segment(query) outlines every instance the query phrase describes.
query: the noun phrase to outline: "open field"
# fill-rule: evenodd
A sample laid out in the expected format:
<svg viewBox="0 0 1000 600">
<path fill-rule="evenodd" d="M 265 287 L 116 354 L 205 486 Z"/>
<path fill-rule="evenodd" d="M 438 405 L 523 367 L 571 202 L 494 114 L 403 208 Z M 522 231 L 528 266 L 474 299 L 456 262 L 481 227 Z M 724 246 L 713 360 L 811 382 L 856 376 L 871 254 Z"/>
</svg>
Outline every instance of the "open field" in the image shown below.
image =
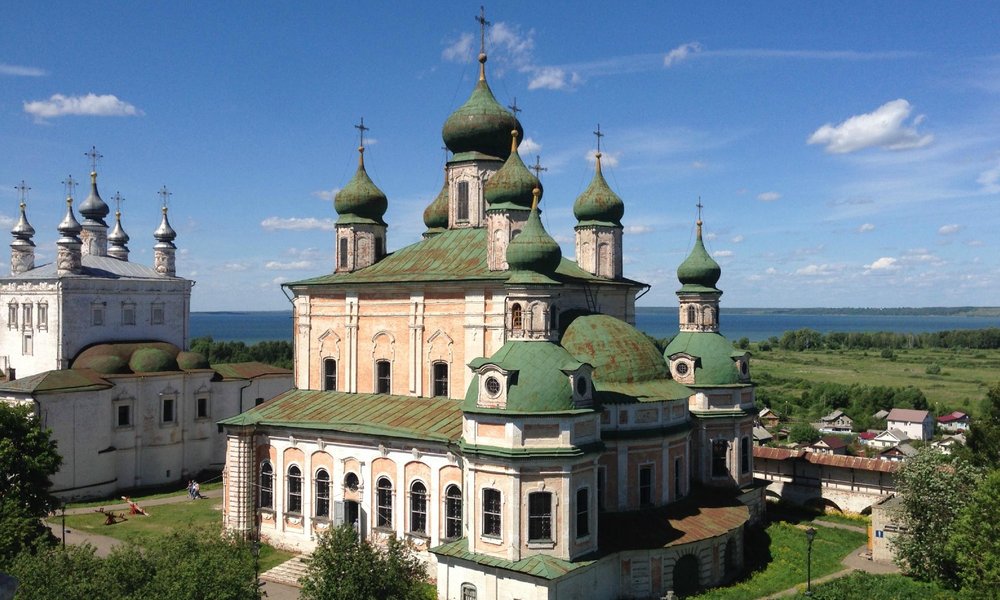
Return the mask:
<svg viewBox="0 0 1000 600">
<path fill-rule="evenodd" d="M 126 515 L 129 520 L 112 525 L 104 525 L 105 516 L 98 512 L 66 516 L 66 528 L 115 538 L 131 544 L 143 545 L 180 529 L 193 529 L 206 535 L 218 535 L 221 529 L 221 499 L 212 499 L 191 501 L 187 500 L 172 504 L 166 504 L 148 507 L 149 516 L 135 515 Z M 262 545 L 260 555 L 261 572 L 292 558 L 293 554 Z M 54 532 L 59 533 L 54 529 L 60 519 L 53 517 Z"/>
<path fill-rule="evenodd" d="M 745 553 L 748 567 L 757 569 L 745 579 L 729 586 L 708 591 L 695 597 L 699 600 L 739 600 L 764 597 L 806 583 L 806 564 L 807 544 L 805 530 L 812 525 L 817 532 L 812 549 L 812 579 L 842 570 L 841 560 L 864 544 L 867 538 L 864 533 L 822 526 L 818 523 L 806 521 L 794 522 L 774 521 L 763 532 L 750 541 Z"/>
<path fill-rule="evenodd" d="M 879 350 L 822 350 L 797 352 L 783 350 L 759 351 L 754 343 L 751 347 L 753 368 L 758 377 L 764 375 L 768 382 L 761 387 L 789 382 L 783 389 L 795 393 L 794 380 L 898 387 L 915 386 L 925 394 L 932 412 L 939 413 L 960 410 L 975 416 L 980 413 L 980 404 L 989 386 L 1000 380 L 1000 350 L 936 349 L 894 350 L 895 360 L 881 358 Z M 930 364 L 940 366 L 940 374 L 929 374 L 925 371 Z"/>
</svg>

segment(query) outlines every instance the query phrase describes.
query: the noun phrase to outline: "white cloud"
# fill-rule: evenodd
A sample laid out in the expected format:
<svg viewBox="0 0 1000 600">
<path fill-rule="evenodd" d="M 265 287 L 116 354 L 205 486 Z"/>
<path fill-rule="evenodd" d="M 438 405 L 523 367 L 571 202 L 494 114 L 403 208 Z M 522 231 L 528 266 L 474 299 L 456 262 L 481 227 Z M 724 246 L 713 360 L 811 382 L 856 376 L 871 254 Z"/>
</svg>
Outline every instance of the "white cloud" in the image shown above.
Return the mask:
<svg viewBox="0 0 1000 600">
<path fill-rule="evenodd" d="M 746 238 L 742 235 L 736 235 L 731 238 L 731 242 L 734 243 L 740 243 L 744 241 L 745 239 Z"/>
<path fill-rule="evenodd" d="M 48 100 L 28 101 L 23 102 L 24 111 L 39 120 L 70 115 L 79 116 L 138 116 L 144 113 L 131 104 L 121 100 L 110 94 L 98 96 L 92 93 L 84 96 L 67 96 L 60 94 L 54 94 Z"/>
<path fill-rule="evenodd" d="M 938 230 L 939 235 L 952 235 L 958 233 L 962 228 L 962 226 L 958 224 L 948 224 L 941 226 Z"/>
<path fill-rule="evenodd" d="M 703 169 L 707 167 L 707 163 L 700 161 L 694 161 L 691 163 L 691 167 L 695 169 Z"/>
<path fill-rule="evenodd" d="M 335 229 L 335 220 L 331 218 L 323 219 L 319 219 L 311 217 L 305 218 L 290 217 L 292 218 L 268 217 L 261 222 L 261 227 L 266 230 L 324 230 L 331 231 Z"/>
<path fill-rule="evenodd" d="M 0 63 L 0 75 L 30 77 L 41 77 L 47 75 L 46 71 L 38 68 Z"/>
<path fill-rule="evenodd" d="M 781 194 L 773 191 L 769 191 L 758 194 L 757 199 L 764 202 L 772 202 L 777 200 L 781 198 Z"/>
<path fill-rule="evenodd" d="M 989 193 L 1000 193 L 1000 162 L 998 162 L 996 166 L 981 173 L 977 179 L 977 181 L 982 187 L 982 191 Z"/>
<path fill-rule="evenodd" d="M 471 33 L 463 33 L 460 37 L 449 44 L 442 52 L 442 59 L 449 62 L 468 63 L 473 61 L 473 42 L 474 38 Z"/>
<path fill-rule="evenodd" d="M 920 148 L 931 143 L 933 136 L 920 134 L 916 129 L 923 121 L 925 115 L 919 115 L 910 122 L 906 123 L 912 111 L 912 107 L 906 99 L 898 99 L 886 103 L 872 112 L 853 116 L 835 126 L 828 123 L 816 130 L 809 138 L 807 144 L 823 144 L 827 153 L 848 153 L 872 147 L 879 147 L 891 150 L 898 150 Z"/>
<path fill-rule="evenodd" d="M 653 227 L 646 225 L 633 225 L 625 228 L 625 232 L 631 234 L 645 234 L 654 231 Z"/>
<path fill-rule="evenodd" d="M 326 201 L 332 201 L 335 197 L 338 191 L 339 193 L 339 188 L 334 188 L 330 190 L 321 190 L 313 191 L 311 194 L 315 197 L 319 198 Z"/>
<path fill-rule="evenodd" d="M 668 52 L 664 57 L 663 62 L 663 66 L 668 68 L 685 60 L 692 55 L 702 51 L 702 46 L 697 42 L 691 42 L 680 45 Z"/>
<path fill-rule="evenodd" d="M 898 269 L 897 259 L 892 257 L 881 257 L 870 264 L 864 266 L 866 272 L 879 271 L 889 271 Z"/>
<path fill-rule="evenodd" d="M 870 223 L 864 223 L 856 230 L 860 233 L 872 232 L 876 228 L 874 224 Z"/>
<path fill-rule="evenodd" d="M 527 137 L 522 140 L 518 146 L 518 153 L 523 156 L 528 156 L 540 153 L 542 146 L 541 144 L 536 142 L 531 137 Z"/>
<path fill-rule="evenodd" d="M 312 260 L 320 257 L 323 255 L 315 248 L 305 248 L 301 249 L 292 247 L 285 250 L 285 255 L 296 257 L 300 259 L 307 259 Z"/>
<path fill-rule="evenodd" d="M 13 226 L 15 222 L 13 217 L 5 215 L 0 215 L 0 227 L 4 228 Z"/>
<path fill-rule="evenodd" d="M 765 270 L 765 273 L 769 275 L 773 275 L 777 274 L 777 270 L 772 267 L 770 267 Z"/>
<path fill-rule="evenodd" d="M 713 256 L 721 258 L 726 258 L 734 256 L 734 252 L 730 250 L 718 250 L 713 252 Z"/>
<path fill-rule="evenodd" d="M 269 261 L 265 263 L 265 269 L 272 270 L 304 270 L 313 268 L 313 262 L 306 260 L 301 260 L 299 261 L 282 262 L 278 261 Z"/>
<path fill-rule="evenodd" d="M 602 166 L 615 168 L 619 165 L 620 153 L 614 153 L 602 152 L 602 158 L 601 156 Z M 593 165 L 596 161 L 596 150 L 589 150 L 586 156 L 586 160 Z"/>
<path fill-rule="evenodd" d="M 703 235 L 704 240 L 710 241 L 715 240 L 718 236 L 718 234 L 714 232 L 708 232 Z"/>
<path fill-rule="evenodd" d="M 795 271 L 795 275 L 808 276 L 823 276 L 831 274 L 837 270 L 832 266 L 828 264 L 811 264 Z"/>
<path fill-rule="evenodd" d="M 238 262 L 231 262 L 223 264 L 223 269 L 226 271 L 230 271 L 243 272 L 249 270 L 250 266 L 246 263 Z"/>
<path fill-rule="evenodd" d="M 974 239 L 967 242 L 968 247 L 969 246 L 976 247 L 984 246 L 985 245 L 983 241 Z"/>
<path fill-rule="evenodd" d="M 541 89 L 558 90 L 566 89 L 569 86 L 572 75 L 567 73 L 564 69 L 557 67 L 540 67 L 533 70 L 534 74 L 528 85 L 529 90 Z"/>
</svg>

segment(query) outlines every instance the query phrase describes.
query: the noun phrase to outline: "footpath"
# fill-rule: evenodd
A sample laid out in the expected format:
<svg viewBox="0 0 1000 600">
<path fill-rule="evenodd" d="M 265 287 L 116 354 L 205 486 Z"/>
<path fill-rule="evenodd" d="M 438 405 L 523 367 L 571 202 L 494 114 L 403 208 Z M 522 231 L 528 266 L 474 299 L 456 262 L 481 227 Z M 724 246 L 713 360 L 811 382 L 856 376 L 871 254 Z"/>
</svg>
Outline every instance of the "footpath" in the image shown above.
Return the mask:
<svg viewBox="0 0 1000 600">
<path fill-rule="evenodd" d="M 107 536 L 67 528 L 65 532 L 65 543 L 71 545 L 91 545 L 98 556 L 105 557 L 117 546 L 125 544 L 123 541 Z M 272 581 L 265 581 L 262 589 L 269 600 L 297 600 L 299 596 L 299 589 L 293 586 Z M 176 495 L 144 500 L 139 505 L 146 510 L 156 506 L 192 501 L 186 493 Z M 62 531 L 61 510 L 44 521 L 57 539 L 61 539 Z M 65 515 L 91 514 L 101 507 L 89 506 L 66 509 Z M 129 510 L 129 505 L 123 501 L 122 503 L 103 505 L 105 511 L 123 512 Z M 206 499 L 221 498 L 222 489 L 214 489 L 201 493 Z"/>
<path fill-rule="evenodd" d="M 876 574 L 900 573 L 899 568 L 892 564 L 876 563 L 868 558 L 868 545 L 863 545 L 846 556 L 841 563 L 845 568 L 841 570 L 812 580 L 813 586 L 846 576 L 856 571 L 861 571 Z M 855 531 L 861 533 L 867 533 L 867 528 L 817 519 L 812 522 L 819 526 Z M 802 593 L 805 588 L 801 584 L 766 597 L 766 599 L 780 598 L 794 596 Z"/>
</svg>

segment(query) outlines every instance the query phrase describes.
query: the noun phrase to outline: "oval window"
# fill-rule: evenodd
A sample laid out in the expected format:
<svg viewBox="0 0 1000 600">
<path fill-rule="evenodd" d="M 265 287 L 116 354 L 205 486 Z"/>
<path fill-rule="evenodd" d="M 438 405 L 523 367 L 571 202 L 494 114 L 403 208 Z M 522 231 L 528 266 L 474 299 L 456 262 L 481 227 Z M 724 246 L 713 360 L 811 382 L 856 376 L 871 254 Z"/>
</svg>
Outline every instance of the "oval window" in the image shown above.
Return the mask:
<svg viewBox="0 0 1000 600">
<path fill-rule="evenodd" d="M 497 397 L 501 391 L 501 382 L 495 377 L 491 376 L 486 379 L 485 383 L 485 387 L 488 395 L 493 398 Z"/>
<path fill-rule="evenodd" d="M 578 395 L 583 396 L 587 395 L 588 387 L 588 383 L 586 377 L 578 377 L 576 380 L 576 388 Z"/>
<path fill-rule="evenodd" d="M 740 371 L 744 376 L 748 375 L 748 363 L 745 361 L 741 361 L 740 364 Z"/>
<path fill-rule="evenodd" d="M 688 364 L 684 362 L 678 362 L 675 368 L 677 373 L 682 376 L 687 374 L 689 370 Z"/>
</svg>

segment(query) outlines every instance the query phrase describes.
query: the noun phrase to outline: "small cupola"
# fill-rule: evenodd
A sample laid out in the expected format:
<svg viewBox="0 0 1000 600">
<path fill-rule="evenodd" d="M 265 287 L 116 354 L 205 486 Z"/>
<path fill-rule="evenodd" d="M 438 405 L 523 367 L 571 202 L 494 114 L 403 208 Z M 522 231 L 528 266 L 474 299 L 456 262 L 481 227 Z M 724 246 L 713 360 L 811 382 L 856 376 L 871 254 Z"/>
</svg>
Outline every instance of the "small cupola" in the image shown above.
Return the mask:
<svg viewBox="0 0 1000 600">
<path fill-rule="evenodd" d="M 574 202 L 573 211 L 577 221 L 575 228 L 576 260 L 579 266 L 593 275 L 610 279 L 620 279 L 623 274 L 623 227 L 621 221 L 624 214 L 624 204 L 619 196 L 613 192 L 604 177 L 602 170 L 602 154 L 600 150 L 600 140 L 604 136 L 599 127 L 594 133 L 598 141 L 595 156 L 595 172 L 590 184 Z"/>
<path fill-rule="evenodd" d="M 519 136 L 524 132 L 516 116 L 501 106 L 493 94 L 486 80 L 485 67 L 487 56 L 485 52 L 480 52 L 478 59 L 480 64 L 479 79 L 469 99 L 449 116 L 442 129 L 442 137 L 445 144 L 458 160 L 478 155 L 506 159 L 511 152 L 509 144 L 509 132 L 517 129 Z"/>
<path fill-rule="evenodd" d="M 35 244 L 32 239 L 35 233 L 34 229 L 27 220 L 26 213 L 27 193 L 29 189 L 23 180 L 17 188 L 21 195 L 19 206 L 20 212 L 18 221 L 11 230 L 13 238 L 11 245 L 11 274 L 18 274 L 34 269 L 35 251 Z"/>
<path fill-rule="evenodd" d="M 110 212 L 109 206 L 104 202 L 99 193 L 97 185 L 97 162 L 103 156 L 97 152 L 96 147 L 92 147 L 90 151 L 85 153 L 91 160 L 91 170 L 90 174 L 91 184 L 90 193 L 83 203 L 79 207 L 80 214 L 83 220 L 81 236 L 83 253 L 98 256 L 106 256 L 108 248 L 108 227 L 105 220 Z"/>
<path fill-rule="evenodd" d="M 73 213 L 73 207 L 72 188 L 75 184 L 71 177 L 67 180 L 68 194 L 66 200 L 67 207 L 65 216 L 56 229 L 61 234 L 57 241 L 57 256 L 56 260 L 57 272 L 58 276 L 73 274 L 78 274 L 82 272 L 82 257 L 81 250 L 82 242 L 79 236 L 83 229 Z"/>
<path fill-rule="evenodd" d="M 438 195 L 425 209 L 423 216 L 423 220 L 427 230 L 424 234 L 425 238 L 432 236 L 447 230 L 449 217 L 449 201 L 447 169 L 445 169 L 444 183 Z"/>
<path fill-rule="evenodd" d="M 351 272 L 371 266 L 386 254 L 386 237 L 387 225 L 383 218 L 387 210 L 388 204 L 386 195 L 376 186 L 367 173 L 364 161 L 364 133 L 369 130 L 362 119 L 359 125 L 355 126 L 360 132 L 358 168 L 354 176 L 335 196 L 334 206 L 339 216 L 336 223 L 336 272 Z"/>
<path fill-rule="evenodd" d="M 506 256 L 509 268 L 513 273 L 507 283 L 556 283 L 549 277 L 554 275 L 561 262 L 562 255 L 560 246 L 546 231 L 540 220 L 538 203 L 542 191 L 536 187 L 533 191 L 534 200 L 529 215 L 521 232 L 509 244 Z"/>
<path fill-rule="evenodd" d="M 520 132 L 516 129 L 510 131 L 511 140 L 510 153 L 502 167 L 493 175 L 485 185 L 484 192 L 488 212 L 498 210 L 519 210 L 527 212 L 531 209 L 533 201 L 533 190 L 537 188 L 542 191 L 541 183 L 537 177 L 530 172 L 517 151 Z"/>
<path fill-rule="evenodd" d="M 154 269 L 161 275 L 172 277 L 176 276 L 176 266 L 175 261 L 176 247 L 173 242 L 177 235 L 169 223 L 167 201 L 170 193 L 164 185 L 159 193 L 162 199 L 161 211 L 162 215 L 160 226 L 154 231 L 154 238 L 157 242 L 154 246 Z"/>
<path fill-rule="evenodd" d="M 695 244 L 688 257 L 678 266 L 677 275 L 682 286 L 681 291 L 702 292 L 713 292 L 722 293 L 716 287 L 721 275 L 721 267 L 709 254 L 704 245 L 702 234 L 702 221 L 700 216 L 696 223 L 697 231 Z"/>
<path fill-rule="evenodd" d="M 573 211 L 578 222 L 577 227 L 592 225 L 597 225 L 611 227 L 622 227 L 621 220 L 624 214 L 624 204 L 622 200 L 610 187 L 603 176 L 601 163 L 602 153 L 598 151 L 595 155 L 595 172 L 590 184 L 574 202 Z"/>
<path fill-rule="evenodd" d="M 127 244 L 130 239 L 122 226 L 120 205 L 124 199 L 117 191 L 114 199 L 116 203 L 115 220 L 115 224 L 111 232 L 108 236 L 109 247 L 108 248 L 108 255 L 119 260 L 128 261 L 129 251 Z"/>
</svg>

